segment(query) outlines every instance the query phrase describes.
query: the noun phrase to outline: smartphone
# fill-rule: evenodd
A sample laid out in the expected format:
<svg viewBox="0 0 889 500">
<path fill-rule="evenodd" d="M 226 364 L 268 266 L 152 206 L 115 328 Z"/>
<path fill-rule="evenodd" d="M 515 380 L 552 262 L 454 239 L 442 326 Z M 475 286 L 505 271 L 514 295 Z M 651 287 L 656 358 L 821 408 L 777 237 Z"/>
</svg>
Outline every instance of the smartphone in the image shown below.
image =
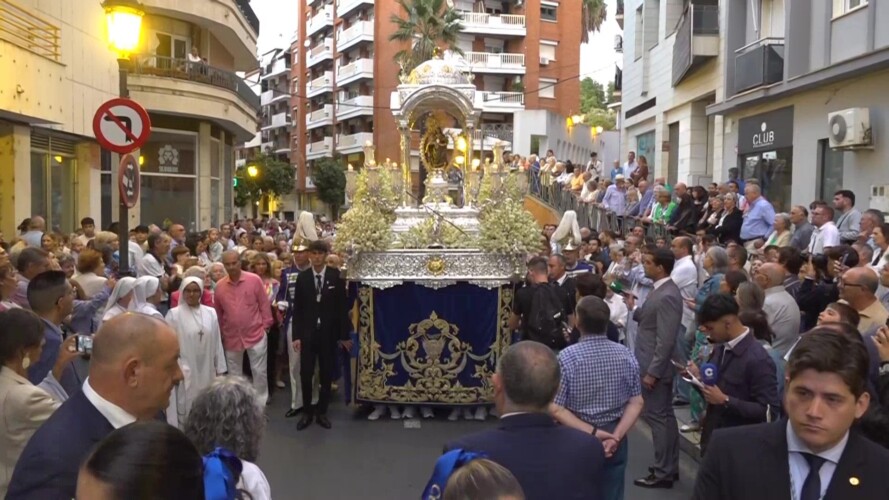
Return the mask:
<svg viewBox="0 0 889 500">
<path fill-rule="evenodd" d="M 684 372 L 687 368 L 687 366 L 683 364 L 671 359 L 671 363 L 679 370 Z"/>
<path fill-rule="evenodd" d="M 91 336 L 82 335 L 78 335 L 76 342 L 76 348 L 77 352 L 87 355 L 91 355 L 93 344 L 93 340 Z"/>
</svg>

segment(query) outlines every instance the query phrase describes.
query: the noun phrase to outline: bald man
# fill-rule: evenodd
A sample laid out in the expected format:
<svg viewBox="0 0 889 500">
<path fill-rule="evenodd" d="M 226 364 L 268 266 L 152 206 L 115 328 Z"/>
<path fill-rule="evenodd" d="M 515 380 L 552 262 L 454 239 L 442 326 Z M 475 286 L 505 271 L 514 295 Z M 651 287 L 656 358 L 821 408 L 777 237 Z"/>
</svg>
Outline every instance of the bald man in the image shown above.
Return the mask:
<svg viewBox="0 0 889 500">
<path fill-rule="evenodd" d="M 172 240 L 170 250 L 176 247 L 185 243 L 186 237 L 186 231 L 183 225 L 178 224 L 174 224 L 169 227 L 168 233 Z"/>
<path fill-rule="evenodd" d="M 78 468 L 97 443 L 114 430 L 134 422 L 161 418 L 168 405 L 172 387 L 184 379 L 178 363 L 179 347 L 177 335 L 164 321 L 136 313 L 125 313 L 105 322 L 94 336 L 89 375 L 83 384 L 83 390 L 72 396 L 41 426 L 30 440 L 16 466 L 7 495 L 7 500 L 75 498 Z"/>
<path fill-rule="evenodd" d="M 800 323 L 801 319 L 799 307 L 795 299 L 786 290 L 783 284 L 785 276 L 784 270 L 778 263 L 767 263 L 760 266 L 754 274 L 754 279 L 765 291 L 765 300 L 763 308 L 775 336 L 772 343 L 773 350 L 782 358 L 796 342 L 800 333 Z"/>
<path fill-rule="evenodd" d="M 879 283 L 879 277 L 873 269 L 867 268 L 854 267 L 844 273 L 838 283 L 840 298 L 844 300 L 860 314 L 860 320 L 858 326 L 860 333 L 867 335 L 873 333 L 889 319 L 889 312 L 876 297 L 876 293 Z"/>
</svg>

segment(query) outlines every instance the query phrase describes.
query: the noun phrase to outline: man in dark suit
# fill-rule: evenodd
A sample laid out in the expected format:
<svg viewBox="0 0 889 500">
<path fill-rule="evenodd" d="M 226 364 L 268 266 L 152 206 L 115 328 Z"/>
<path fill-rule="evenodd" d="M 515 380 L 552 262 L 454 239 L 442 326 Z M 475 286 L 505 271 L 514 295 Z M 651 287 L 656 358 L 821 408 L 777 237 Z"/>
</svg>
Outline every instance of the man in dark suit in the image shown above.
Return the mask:
<svg viewBox="0 0 889 500">
<path fill-rule="evenodd" d="M 802 337 L 791 353 L 786 368 L 784 404 L 788 419 L 770 423 L 724 429 L 715 432 L 698 474 L 693 496 L 694 500 L 775 500 L 791 498 L 802 500 L 845 500 L 889 498 L 889 452 L 865 438 L 851 426 L 868 410 L 870 396 L 866 389 L 869 358 L 863 343 L 826 329 L 818 328 Z"/>
<path fill-rule="evenodd" d="M 88 377 L 83 385 L 83 389 L 70 398 L 41 426 L 30 440 L 17 464 L 10 483 L 7 500 L 27 499 L 68 500 L 75 497 L 78 469 L 96 444 L 114 430 L 138 420 L 157 419 L 168 405 L 172 387 L 184 379 L 179 364 L 179 347 L 177 334 L 162 321 L 145 315 L 126 313 L 106 322 L 93 337 L 93 349 Z"/>
<path fill-rule="evenodd" d="M 523 341 L 512 345 L 500 359 L 496 373 L 492 377 L 495 405 L 501 417 L 498 428 L 462 438 L 448 444 L 444 450 L 461 449 L 482 453 L 511 472 L 519 482 L 528 500 L 560 499 L 594 500 L 602 498 L 602 476 L 605 458 L 602 444 L 595 436 L 572 428 L 556 425 L 548 411 L 560 384 L 560 368 L 556 357 L 548 347 L 535 341 Z"/>
<path fill-rule="evenodd" d="M 642 417 L 651 429 L 655 455 L 655 461 L 648 476 L 634 480 L 635 485 L 648 488 L 671 488 L 674 481 L 678 478 L 679 446 L 678 428 L 672 406 L 672 389 L 675 370 L 671 362 L 681 325 L 683 303 L 679 288 L 670 278 L 676 259 L 670 249 L 656 249 L 642 257 L 645 276 L 653 281 L 653 288 L 640 308 L 635 309 L 635 299 L 631 294 L 626 297 L 627 305 L 637 323 L 637 335 L 635 343 L 635 355 L 639 364 L 644 404 Z"/>
<path fill-rule="evenodd" d="M 554 254 L 549 257 L 548 262 L 548 275 L 552 283 L 558 285 L 559 291 L 564 295 L 568 309 L 566 315 L 573 313 L 576 302 L 576 290 L 575 279 L 567 274 L 567 264 L 564 256 L 559 254 Z"/>
<path fill-rule="evenodd" d="M 703 303 L 697 319 L 700 331 L 706 334 L 710 343 L 718 344 L 710 356 L 709 363 L 717 367 L 714 384 L 710 384 L 709 376 L 702 379 L 699 367 L 689 362 L 687 371 L 705 383 L 704 388 L 697 388 L 708 404 L 704 421 L 701 442 L 702 454 L 706 452 L 706 446 L 714 429 L 766 422 L 771 417 L 779 414 L 780 404 L 777 389 L 776 366 L 770 355 L 738 318 L 739 306 L 734 297 L 725 293 L 709 296 Z"/>
<path fill-rule="evenodd" d="M 309 243 L 308 250 L 311 267 L 299 273 L 297 278 L 292 330 L 293 350 L 300 353 L 300 373 L 304 413 L 297 425 L 297 430 L 303 430 L 315 420 L 322 428 L 331 429 L 331 424 L 326 415 L 331 393 L 332 376 L 338 343 L 346 350 L 351 349 L 351 343 L 345 283 L 337 269 L 326 267 L 326 260 L 329 248 L 327 243 L 319 240 Z M 312 406 L 312 389 L 316 362 L 319 368 L 319 394 L 317 406 Z"/>
</svg>

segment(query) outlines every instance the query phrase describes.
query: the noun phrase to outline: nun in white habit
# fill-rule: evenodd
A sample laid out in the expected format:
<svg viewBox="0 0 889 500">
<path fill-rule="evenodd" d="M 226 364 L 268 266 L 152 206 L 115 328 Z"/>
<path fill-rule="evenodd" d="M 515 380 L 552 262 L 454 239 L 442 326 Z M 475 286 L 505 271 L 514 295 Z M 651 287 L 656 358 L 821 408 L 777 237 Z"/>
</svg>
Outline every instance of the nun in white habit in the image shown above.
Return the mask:
<svg viewBox="0 0 889 500">
<path fill-rule="evenodd" d="M 159 312 L 156 306 L 162 298 L 163 291 L 160 288 L 160 282 L 158 278 L 151 276 L 145 276 L 137 278 L 134 290 L 134 299 L 133 304 L 130 310 L 144 314 L 163 320 L 164 316 Z"/>
<path fill-rule="evenodd" d="M 184 279 L 180 287 L 180 300 L 178 306 L 170 310 L 166 316 L 166 321 L 176 332 L 179 338 L 180 360 L 184 378 L 175 388 L 170 408 L 167 413 L 168 421 L 171 425 L 182 427 L 194 400 L 201 391 L 210 385 L 217 376 L 227 372 L 225 354 L 222 345 L 216 309 L 200 304 L 204 283 L 199 277 L 189 277 Z"/>
<path fill-rule="evenodd" d="M 102 318 L 102 323 L 130 310 L 133 301 L 136 282 L 136 278 L 129 277 L 125 277 L 118 280 L 107 301 Z"/>
</svg>

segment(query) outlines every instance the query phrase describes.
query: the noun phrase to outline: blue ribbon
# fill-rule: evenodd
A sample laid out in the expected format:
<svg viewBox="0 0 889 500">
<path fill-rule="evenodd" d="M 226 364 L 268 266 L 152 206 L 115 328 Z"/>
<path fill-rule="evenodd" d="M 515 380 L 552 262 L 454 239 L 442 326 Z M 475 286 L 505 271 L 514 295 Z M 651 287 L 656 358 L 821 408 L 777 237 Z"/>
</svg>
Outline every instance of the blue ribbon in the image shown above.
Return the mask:
<svg viewBox="0 0 889 500">
<path fill-rule="evenodd" d="M 432 476 L 426 486 L 422 496 L 422 500 L 437 500 L 441 498 L 446 484 L 453 472 L 458 468 L 473 460 L 480 458 L 485 458 L 486 454 L 465 451 L 461 449 L 454 449 L 443 454 L 437 461 Z"/>
<path fill-rule="evenodd" d="M 203 457 L 204 475 L 205 500 L 234 500 L 236 492 L 235 472 L 239 478 L 243 466 L 239 458 L 227 449 L 217 447 L 214 451 Z"/>
</svg>

